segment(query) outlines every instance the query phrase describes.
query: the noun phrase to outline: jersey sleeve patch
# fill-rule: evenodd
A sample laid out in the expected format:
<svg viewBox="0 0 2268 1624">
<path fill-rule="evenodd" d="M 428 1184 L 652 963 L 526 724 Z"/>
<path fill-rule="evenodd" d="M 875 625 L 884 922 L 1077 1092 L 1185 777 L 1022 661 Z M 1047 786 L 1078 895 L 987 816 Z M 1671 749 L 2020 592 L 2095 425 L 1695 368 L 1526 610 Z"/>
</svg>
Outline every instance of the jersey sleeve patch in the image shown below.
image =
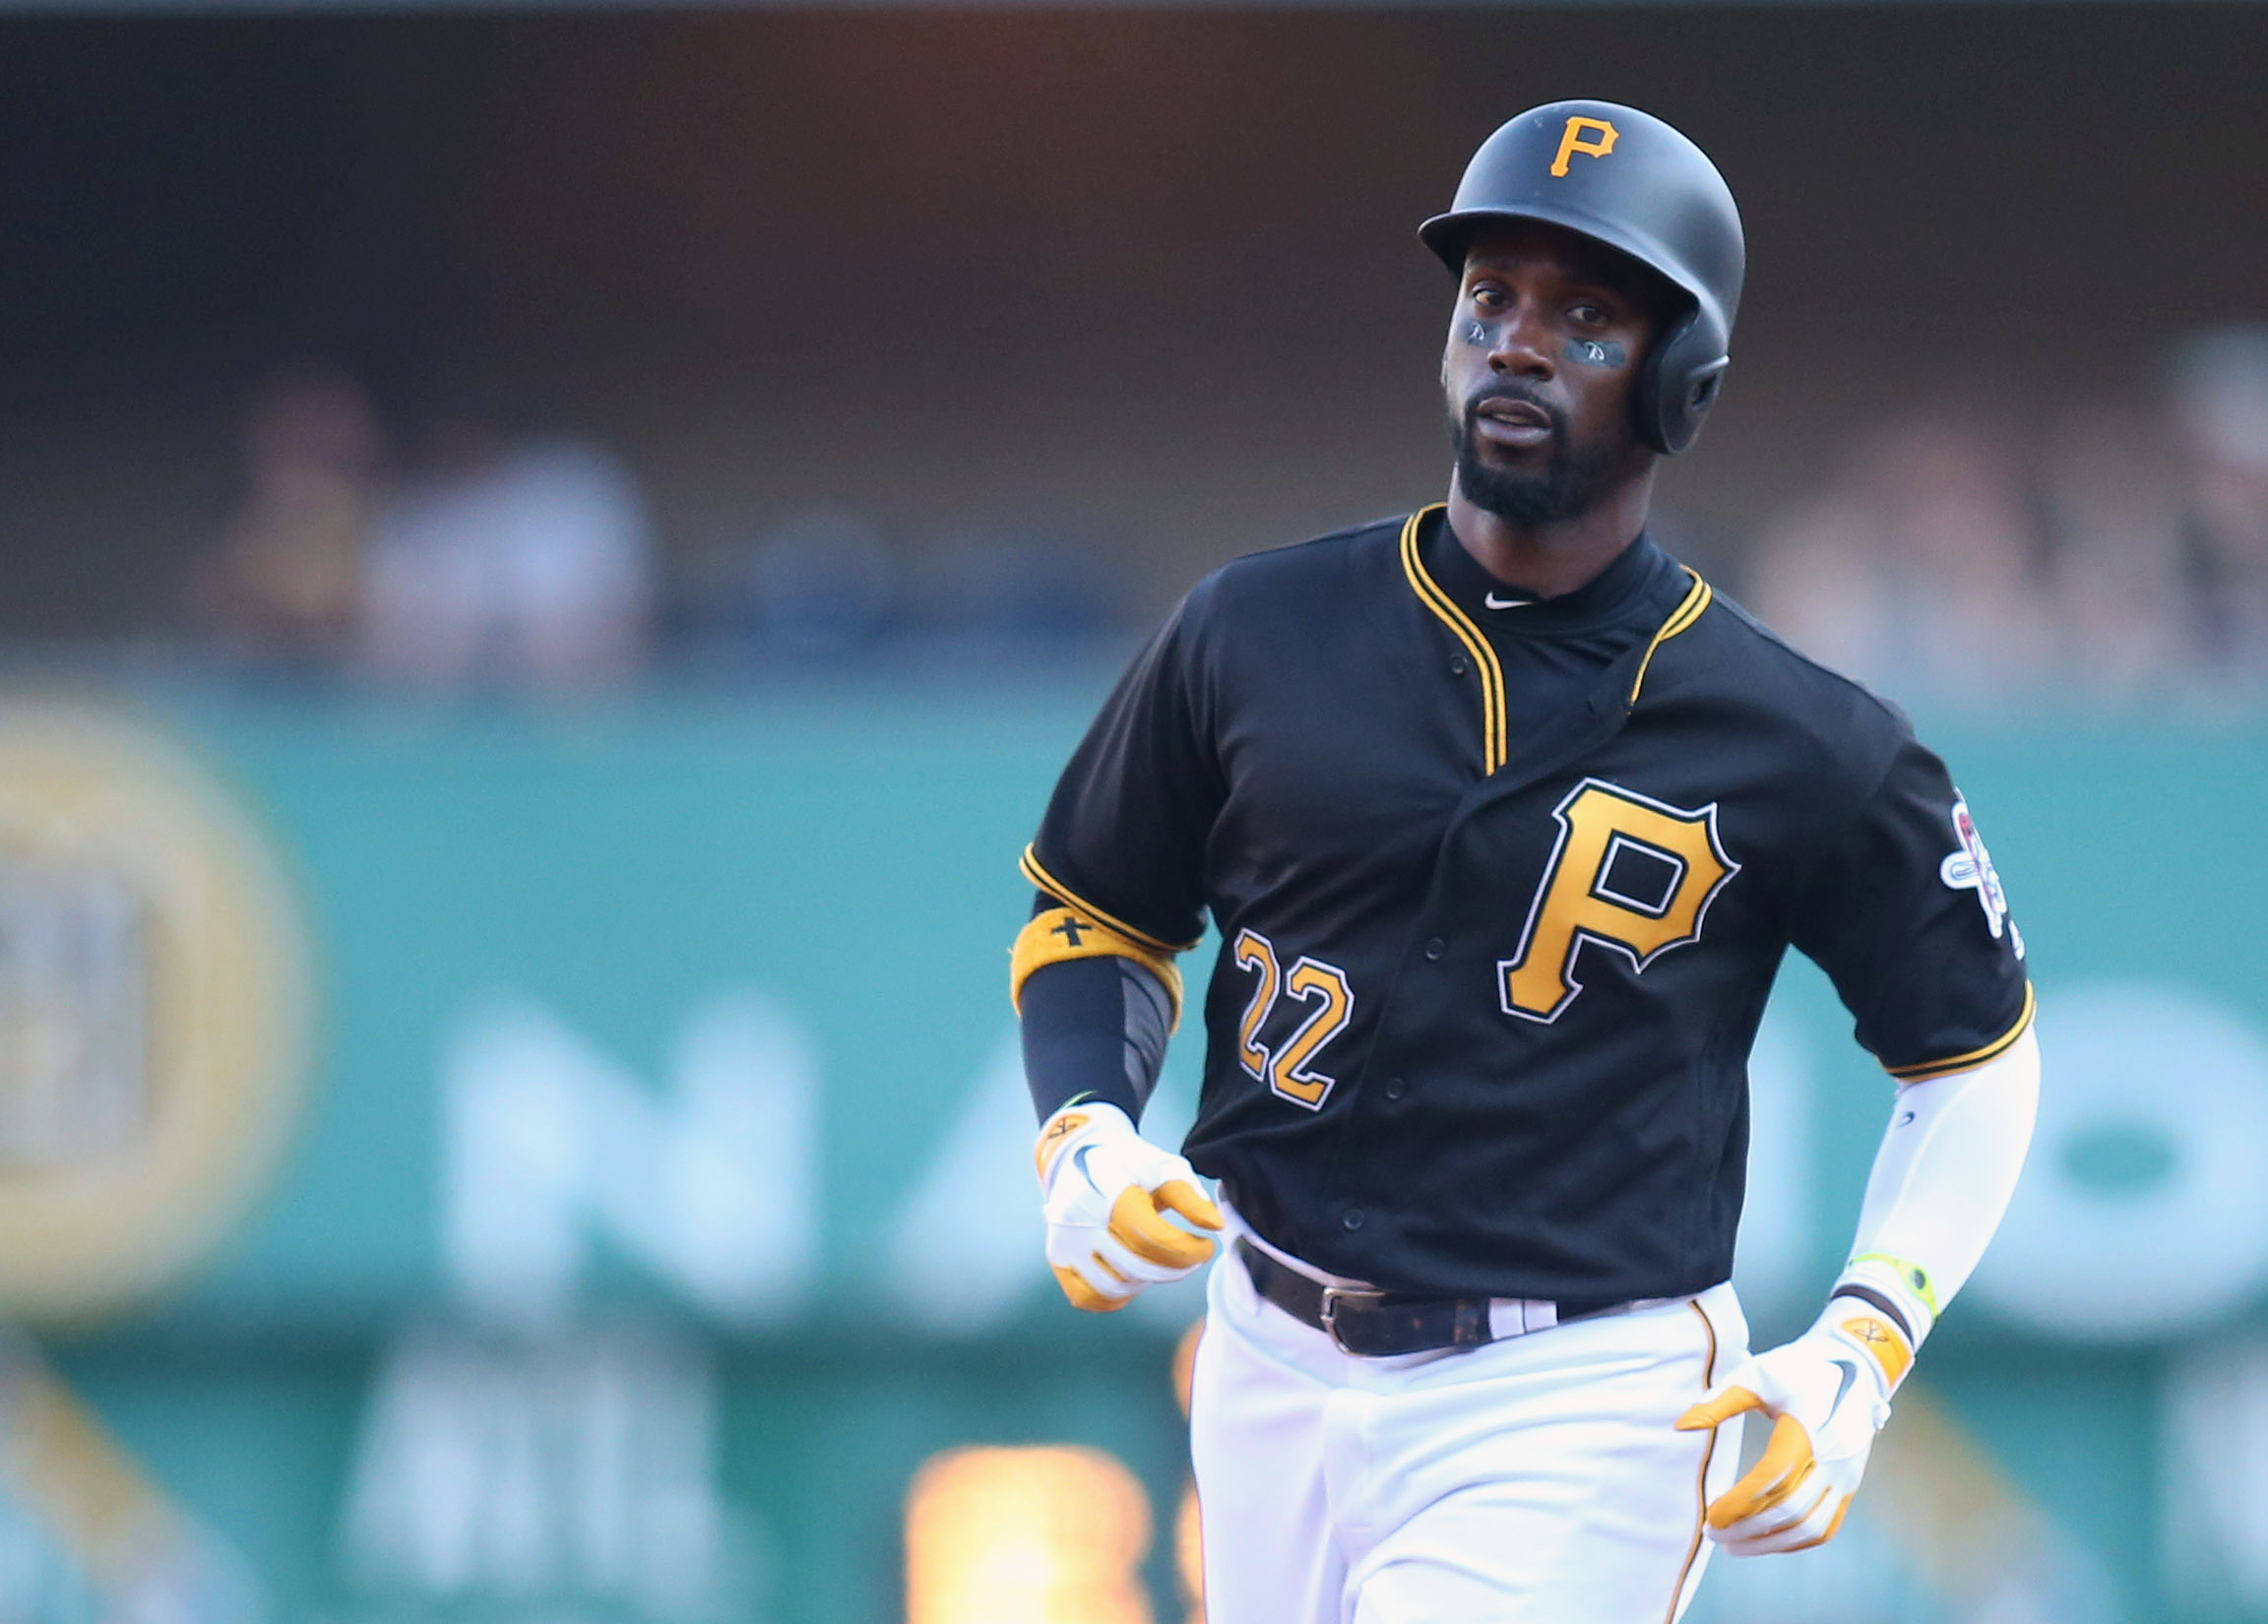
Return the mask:
<svg viewBox="0 0 2268 1624">
<path fill-rule="evenodd" d="M 2006 935 L 2018 960 L 2025 958 L 2024 940 L 2011 919 L 2005 892 L 1965 798 L 1955 800 L 1950 817 L 1958 846 L 1941 860 L 1938 871 L 1941 883 L 1953 891 L 1974 890 L 1991 937 L 1997 941 Z"/>
<path fill-rule="evenodd" d="M 2023 951 L 1998 875 L 1968 807 L 1939 758 L 1919 743 L 1901 719 L 1881 774 L 1823 820 L 1816 857 L 1790 905 L 1791 941 L 1826 970 L 1854 1018 L 1858 1041 L 1900 1081 L 1917 1082 L 1984 1065 L 2015 1044 L 2030 1023 L 2033 1005 Z"/>
</svg>

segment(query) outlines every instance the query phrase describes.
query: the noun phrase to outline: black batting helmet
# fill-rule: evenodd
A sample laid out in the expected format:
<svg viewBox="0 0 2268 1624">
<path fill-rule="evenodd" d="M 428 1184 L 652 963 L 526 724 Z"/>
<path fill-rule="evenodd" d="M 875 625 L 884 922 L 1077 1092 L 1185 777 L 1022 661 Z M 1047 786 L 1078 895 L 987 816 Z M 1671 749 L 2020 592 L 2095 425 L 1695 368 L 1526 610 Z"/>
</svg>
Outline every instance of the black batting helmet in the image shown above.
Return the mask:
<svg viewBox="0 0 2268 1624">
<path fill-rule="evenodd" d="M 1690 307 L 1662 334 L 1645 359 L 1635 399 L 1638 432 L 1665 453 L 1682 452 L 1693 442 L 1729 360 L 1728 347 L 1744 271 L 1744 238 L 1733 197 L 1715 165 L 1693 142 L 1664 121 L 1633 108 L 1602 101 L 1568 100 L 1533 108 L 1503 125 L 1476 152 L 1464 174 L 1450 211 L 1423 222 L 1419 238 L 1461 276 L 1471 235 L 1492 220 L 1531 219 L 1555 224 L 1609 246 L 1651 268 L 1681 290 Z"/>
</svg>

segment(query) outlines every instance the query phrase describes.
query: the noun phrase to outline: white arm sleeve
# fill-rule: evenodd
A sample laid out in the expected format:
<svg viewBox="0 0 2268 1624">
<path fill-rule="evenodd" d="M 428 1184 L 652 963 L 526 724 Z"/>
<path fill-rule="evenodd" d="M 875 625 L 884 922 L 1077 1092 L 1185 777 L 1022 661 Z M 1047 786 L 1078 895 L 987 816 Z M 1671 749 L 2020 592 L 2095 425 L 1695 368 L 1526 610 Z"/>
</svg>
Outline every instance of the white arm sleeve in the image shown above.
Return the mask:
<svg viewBox="0 0 2268 1624">
<path fill-rule="evenodd" d="M 1965 1284 L 2002 1218 L 2023 1164 L 2034 1125 L 2040 1078 L 2039 1049 L 2030 1029 L 2005 1053 L 1973 1070 L 1902 1087 L 1870 1172 L 1850 1262 L 1837 1281 L 1837 1292 L 1855 1287 L 1889 1299 L 1908 1321 L 1917 1345 L 1925 1337 L 1943 1306 Z"/>
</svg>

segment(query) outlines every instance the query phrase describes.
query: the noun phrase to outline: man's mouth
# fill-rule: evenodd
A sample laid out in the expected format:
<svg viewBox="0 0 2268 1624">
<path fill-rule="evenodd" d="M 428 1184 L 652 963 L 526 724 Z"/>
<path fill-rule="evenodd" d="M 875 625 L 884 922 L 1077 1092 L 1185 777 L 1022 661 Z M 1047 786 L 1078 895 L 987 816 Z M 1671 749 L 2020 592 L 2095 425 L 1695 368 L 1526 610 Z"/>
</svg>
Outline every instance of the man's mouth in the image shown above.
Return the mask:
<svg viewBox="0 0 2268 1624">
<path fill-rule="evenodd" d="M 1555 429 L 1551 415 L 1543 407 L 1531 402 L 1497 397 L 1483 400 L 1474 408 L 1476 432 L 1492 443 L 1515 448 L 1530 448 L 1550 443 Z"/>
</svg>

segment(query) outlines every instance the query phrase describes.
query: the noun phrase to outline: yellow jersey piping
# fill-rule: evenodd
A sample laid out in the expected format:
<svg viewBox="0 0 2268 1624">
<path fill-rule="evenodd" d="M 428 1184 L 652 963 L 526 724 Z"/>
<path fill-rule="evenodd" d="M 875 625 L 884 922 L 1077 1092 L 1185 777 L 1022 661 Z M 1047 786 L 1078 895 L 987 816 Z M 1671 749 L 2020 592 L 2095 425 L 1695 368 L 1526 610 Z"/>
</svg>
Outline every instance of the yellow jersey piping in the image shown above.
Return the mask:
<svg viewBox="0 0 2268 1624">
<path fill-rule="evenodd" d="M 1141 945 L 1166 955 L 1187 951 L 1197 945 L 1196 940 L 1178 944 L 1168 943 L 1134 926 L 1094 905 L 1054 878 L 1038 860 L 1035 847 L 1028 845 L 1020 859 L 1019 868 L 1023 875 L 1037 887 L 1069 906 L 1089 912 L 1111 929 Z"/>
<path fill-rule="evenodd" d="M 1964 1054 L 1938 1060 L 1885 1068 L 1891 1076 L 1904 1083 L 1927 1081 L 1978 1068 L 1997 1058 L 2013 1046 L 2031 1026 L 2036 1015 L 2036 993 L 2031 983 L 2027 982 L 2024 1004 L 2019 1017 L 2007 1032 L 1989 1044 Z"/>
<path fill-rule="evenodd" d="M 1508 754 L 1504 683 L 1500 664 L 1485 637 L 1424 570 L 1418 548 L 1418 530 L 1425 517 L 1446 505 L 1437 503 L 1413 514 L 1403 528 L 1400 541 L 1401 561 L 1414 592 L 1462 643 L 1475 661 L 1481 678 L 1484 774 L 1492 774 L 1505 764 Z"/>
<path fill-rule="evenodd" d="M 1660 628 L 1649 646 L 1635 676 L 1630 694 L 1630 704 L 1635 707 L 1653 658 L 1663 644 L 1691 627 L 1708 608 L 1713 599 L 1713 590 L 1690 566 L 1680 566 L 1691 579 L 1692 585 L 1684 597 Z"/>
</svg>

